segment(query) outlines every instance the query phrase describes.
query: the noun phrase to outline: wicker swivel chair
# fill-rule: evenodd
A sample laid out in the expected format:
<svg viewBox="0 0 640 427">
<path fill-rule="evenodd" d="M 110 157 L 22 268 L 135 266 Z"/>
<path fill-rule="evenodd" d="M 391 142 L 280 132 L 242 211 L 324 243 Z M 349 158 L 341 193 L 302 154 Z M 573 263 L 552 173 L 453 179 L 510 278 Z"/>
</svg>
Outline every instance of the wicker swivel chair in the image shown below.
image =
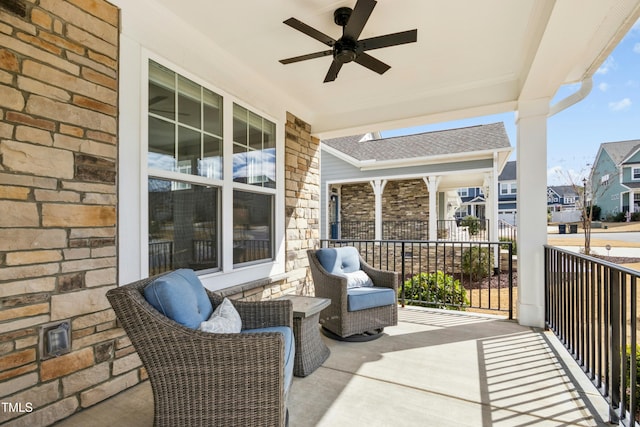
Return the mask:
<svg viewBox="0 0 640 427">
<path fill-rule="evenodd" d="M 215 334 L 188 328 L 166 317 L 154 308 L 144 297 L 143 290 L 154 278 L 148 278 L 107 291 L 107 296 L 119 320 L 139 355 L 150 379 L 154 400 L 154 426 L 284 426 L 287 422 L 285 372 L 285 340 L 282 334 L 275 332 L 257 333 Z M 260 302 L 232 302 L 242 318 L 243 329 L 265 328 L 275 326 L 293 326 L 291 301 L 270 301 Z M 215 306 L 221 303 L 223 298 L 207 290 L 207 295 Z"/>
<path fill-rule="evenodd" d="M 376 269 L 366 263 L 354 247 L 344 247 L 340 248 L 329 248 L 307 251 L 316 296 L 331 299 L 331 304 L 320 313 L 320 320 L 325 334 L 332 338 L 347 341 L 366 341 L 380 337 L 385 326 L 397 326 L 397 301 L 398 273 Z M 354 289 L 348 282 L 348 278 L 343 275 L 345 262 L 338 259 L 336 268 L 341 271 L 330 272 L 323 265 L 318 255 L 321 251 L 337 251 L 338 257 L 343 256 L 351 258 L 351 268 L 363 270 L 373 283 L 373 287 Z M 351 299 L 361 290 L 368 291 L 381 291 L 391 295 L 392 302 L 387 298 L 383 304 L 367 308 L 354 309 Z"/>
</svg>

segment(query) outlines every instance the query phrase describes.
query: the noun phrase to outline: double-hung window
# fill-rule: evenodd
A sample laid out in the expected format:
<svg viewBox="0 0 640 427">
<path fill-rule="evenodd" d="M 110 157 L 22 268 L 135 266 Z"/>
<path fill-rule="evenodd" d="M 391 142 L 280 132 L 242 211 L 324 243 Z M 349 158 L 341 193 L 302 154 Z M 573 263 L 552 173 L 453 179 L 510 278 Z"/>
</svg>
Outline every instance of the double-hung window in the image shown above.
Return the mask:
<svg viewBox="0 0 640 427">
<path fill-rule="evenodd" d="M 276 184 L 276 127 L 275 123 L 235 103 L 224 103 L 223 97 L 212 90 L 150 60 L 148 90 L 148 144 L 147 155 L 148 195 L 149 275 L 179 268 L 214 271 L 274 260 L 274 227 Z M 224 252 L 233 254 L 225 268 Z M 232 202 L 233 207 L 223 205 L 223 201 Z M 225 122 L 230 129 L 225 133 L 223 129 Z M 224 170 L 232 172 L 225 177 Z M 232 140 L 225 144 L 225 137 Z"/>
<path fill-rule="evenodd" d="M 275 124 L 241 106 L 233 104 L 233 180 L 234 184 L 233 199 L 233 265 L 272 259 L 273 255 L 274 207 L 276 180 L 276 155 Z"/>
<path fill-rule="evenodd" d="M 222 96 L 150 60 L 149 66 L 148 115 L 148 146 L 147 157 L 148 179 L 148 193 L 149 273 L 154 274 L 177 268 L 191 268 L 201 270 L 218 269 L 220 265 L 221 189 L 223 175 L 222 128 L 223 120 Z"/>
<path fill-rule="evenodd" d="M 640 167 L 632 167 L 632 171 L 631 175 L 633 180 L 640 180 Z"/>
</svg>

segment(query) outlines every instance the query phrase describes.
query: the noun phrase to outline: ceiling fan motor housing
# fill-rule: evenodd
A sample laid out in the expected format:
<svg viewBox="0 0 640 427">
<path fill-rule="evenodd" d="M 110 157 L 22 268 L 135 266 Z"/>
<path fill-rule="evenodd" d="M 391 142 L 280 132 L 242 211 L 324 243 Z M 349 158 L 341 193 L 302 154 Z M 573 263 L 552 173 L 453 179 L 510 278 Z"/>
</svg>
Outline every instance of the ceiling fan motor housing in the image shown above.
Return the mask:
<svg viewBox="0 0 640 427">
<path fill-rule="evenodd" d="M 347 63 L 352 61 L 356 59 L 357 55 L 356 48 L 356 42 L 350 39 L 344 37 L 338 40 L 337 40 L 333 48 L 333 57 L 338 61 L 342 63 Z"/>
</svg>

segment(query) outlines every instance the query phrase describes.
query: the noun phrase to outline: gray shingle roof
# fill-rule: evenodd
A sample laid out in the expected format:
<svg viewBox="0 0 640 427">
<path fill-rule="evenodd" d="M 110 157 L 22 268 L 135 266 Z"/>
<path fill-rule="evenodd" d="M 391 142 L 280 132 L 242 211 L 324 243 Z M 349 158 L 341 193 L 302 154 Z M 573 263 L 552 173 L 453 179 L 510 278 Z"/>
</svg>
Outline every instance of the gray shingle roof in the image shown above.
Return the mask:
<svg viewBox="0 0 640 427">
<path fill-rule="evenodd" d="M 630 155 L 640 148 L 640 140 L 628 140 L 630 141 L 610 142 L 601 144 L 602 149 L 606 151 L 614 162 L 618 165 Z"/>
<path fill-rule="evenodd" d="M 399 160 L 443 155 L 467 153 L 511 147 L 503 123 L 495 123 L 448 130 L 429 132 L 411 135 L 361 141 L 363 135 L 331 139 L 322 141 L 326 145 L 342 152 L 360 161 L 369 160 L 383 161 L 388 160 Z"/>
<path fill-rule="evenodd" d="M 505 164 L 505 165 L 502 171 L 499 176 L 498 180 L 501 181 L 515 181 L 517 177 L 517 172 L 516 161 L 510 161 Z"/>
<path fill-rule="evenodd" d="M 557 194 L 564 197 L 569 196 L 577 197 L 578 195 L 574 186 L 570 185 L 558 185 L 556 186 L 550 186 L 549 188 L 553 189 Z"/>
</svg>

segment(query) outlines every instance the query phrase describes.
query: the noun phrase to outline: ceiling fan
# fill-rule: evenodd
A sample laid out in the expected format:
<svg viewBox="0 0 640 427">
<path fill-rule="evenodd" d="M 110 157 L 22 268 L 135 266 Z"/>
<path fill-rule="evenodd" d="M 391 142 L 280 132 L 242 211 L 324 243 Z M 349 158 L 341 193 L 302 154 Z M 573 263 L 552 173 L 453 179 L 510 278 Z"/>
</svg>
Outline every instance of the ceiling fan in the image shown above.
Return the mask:
<svg viewBox="0 0 640 427">
<path fill-rule="evenodd" d="M 333 60 L 323 82 L 330 82 L 336 79 L 343 64 L 353 61 L 379 74 L 383 74 L 391 67 L 383 62 L 369 55 L 365 51 L 409 43 L 417 41 L 417 29 L 359 40 L 358 39 L 377 2 L 373 0 L 358 0 L 354 8 L 344 7 L 336 9 L 334 13 L 334 22 L 338 25 L 343 27 L 343 36 L 336 40 L 293 17 L 286 20 L 283 23 L 323 43 L 332 49 L 280 60 L 281 64 L 289 64 L 310 59 L 333 55 Z"/>
</svg>

